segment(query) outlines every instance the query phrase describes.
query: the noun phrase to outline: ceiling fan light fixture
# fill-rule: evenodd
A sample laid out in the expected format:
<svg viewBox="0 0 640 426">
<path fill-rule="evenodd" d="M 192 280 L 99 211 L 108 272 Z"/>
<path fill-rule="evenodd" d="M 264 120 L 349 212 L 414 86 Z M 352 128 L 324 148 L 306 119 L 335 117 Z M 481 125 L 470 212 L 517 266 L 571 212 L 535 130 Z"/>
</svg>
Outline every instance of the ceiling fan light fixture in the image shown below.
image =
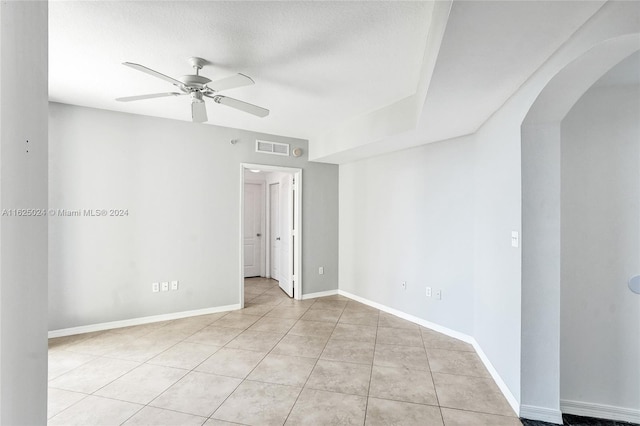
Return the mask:
<svg viewBox="0 0 640 426">
<path fill-rule="evenodd" d="M 191 92 L 192 101 L 201 103 L 204 102 L 202 93 L 198 91 L 193 91 L 195 92 Z"/>
</svg>

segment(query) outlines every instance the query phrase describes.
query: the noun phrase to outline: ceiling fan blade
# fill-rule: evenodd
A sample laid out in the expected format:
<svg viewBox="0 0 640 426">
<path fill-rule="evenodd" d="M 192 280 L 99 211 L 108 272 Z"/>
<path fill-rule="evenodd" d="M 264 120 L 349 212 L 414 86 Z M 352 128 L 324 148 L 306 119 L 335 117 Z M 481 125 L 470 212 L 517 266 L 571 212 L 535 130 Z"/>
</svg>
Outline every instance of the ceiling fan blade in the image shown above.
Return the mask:
<svg viewBox="0 0 640 426">
<path fill-rule="evenodd" d="M 265 117 L 269 115 L 269 110 L 258 106 L 235 99 L 219 95 L 209 95 L 205 94 L 204 96 L 211 98 L 217 103 L 221 104 L 255 115 L 259 117 Z"/>
<path fill-rule="evenodd" d="M 130 67 L 137 70 L 148 74 L 164 80 L 178 87 L 182 87 L 183 83 L 177 80 L 156 71 L 139 64 L 127 62 L 124 62 L 123 65 Z"/>
<path fill-rule="evenodd" d="M 178 96 L 183 95 L 186 93 L 169 92 L 165 92 L 167 93 L 162 93 L 143 95 L 116 98 L 115 101 L 126 102 L 135 101 L 140 100 L 156 98 L 174 96 Z"/>
<path fill-rule="evenodd" d="M 206 109 L 206 104 L 202 101 L 193 101 L 191 105 L 192 109 L 192 121 L 201 123 L 208 121 Z"/>
<path fill-rule="evenodd" d="M 218 80 L 212 82 L 207 85 L 208 88 L 216 92 L 255 84 L 253 80 L 249 77 L 243 74 L 239 73 L 238 74 L 231 76 Z"/>
</svg>

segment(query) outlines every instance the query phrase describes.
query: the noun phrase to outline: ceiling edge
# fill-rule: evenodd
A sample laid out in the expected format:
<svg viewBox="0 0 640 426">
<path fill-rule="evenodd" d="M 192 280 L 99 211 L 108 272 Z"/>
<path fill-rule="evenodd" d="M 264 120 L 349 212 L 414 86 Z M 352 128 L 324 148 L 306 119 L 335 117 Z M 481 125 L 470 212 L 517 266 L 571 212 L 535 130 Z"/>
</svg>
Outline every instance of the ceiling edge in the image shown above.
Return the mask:
<svg viewBox="0 0 640 426">
<path fill-rule="evenodd" d="M 446 28 L 453 1 L 434 1 L 424 50 L 419 80 L 414 94 L 391 104 L 370 112 L 355 117 L 309 140 L 309 161 L 327 162 L 339 164 L 345 161 L 341 157 L 340 153 L 344 153 L 346 158 L 353 158 L 353 154 L 360 149 L 365 153 L 367 145 L 381 141 L 388 137 L 415 129 L 421 115 Z"/>
</svg>

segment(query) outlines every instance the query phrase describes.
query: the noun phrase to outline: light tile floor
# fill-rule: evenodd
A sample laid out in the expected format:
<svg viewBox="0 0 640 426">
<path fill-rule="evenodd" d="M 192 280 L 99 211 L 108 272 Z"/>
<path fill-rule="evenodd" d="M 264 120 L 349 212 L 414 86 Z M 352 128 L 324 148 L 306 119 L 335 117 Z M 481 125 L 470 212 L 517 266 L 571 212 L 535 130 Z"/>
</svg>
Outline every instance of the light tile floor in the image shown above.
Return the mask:
<svg viewBox="0 0 640 426">
<path fill-rule="evenodd" d="M 246 308 L 242 310 L 54 339 L 49 342 L 49 425 L 56 425 L 270 425 L 514 425 L 521 424 L 470 345 L 340 296 L 301 301 L 288 299 L 273 280 L 247 279 L 245 286 Z"/>
</svg>

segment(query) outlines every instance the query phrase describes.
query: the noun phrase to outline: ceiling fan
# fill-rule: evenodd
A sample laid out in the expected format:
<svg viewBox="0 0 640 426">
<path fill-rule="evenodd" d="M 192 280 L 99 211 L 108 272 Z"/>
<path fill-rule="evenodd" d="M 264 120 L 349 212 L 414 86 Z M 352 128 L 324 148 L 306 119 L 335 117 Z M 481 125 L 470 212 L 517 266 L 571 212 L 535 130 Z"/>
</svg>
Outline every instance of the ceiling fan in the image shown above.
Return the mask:
<svg viewBox="0 0 640 426">
<path fill-rule="evenodd" d="M 204 122 L 208 120 L 205 103 L 203 97 L 211 98 L 214 102 L 261 117 L 265 117 L 269 114 L 269 110 L 252 104 L 217 94 L 221 91 L 255 84 L 251 78 L 241 73 L 214 81 L 198 74 L 207 63 L 203 58 L 192 57 L 187 60 L 195 70 L 195 74 L 183 76 L 177 79 L 170 77 L 139 64 L 128 62 L 122 63 L 124 65 L 164 80 L 176 86 L 181 92 L 169 92 L 135 96 L 116 98 L 116 101 L 125 102 L 162 97 L 190 95 L 191 99 L 192 118 L 193 122 Z"/>
</svg>

